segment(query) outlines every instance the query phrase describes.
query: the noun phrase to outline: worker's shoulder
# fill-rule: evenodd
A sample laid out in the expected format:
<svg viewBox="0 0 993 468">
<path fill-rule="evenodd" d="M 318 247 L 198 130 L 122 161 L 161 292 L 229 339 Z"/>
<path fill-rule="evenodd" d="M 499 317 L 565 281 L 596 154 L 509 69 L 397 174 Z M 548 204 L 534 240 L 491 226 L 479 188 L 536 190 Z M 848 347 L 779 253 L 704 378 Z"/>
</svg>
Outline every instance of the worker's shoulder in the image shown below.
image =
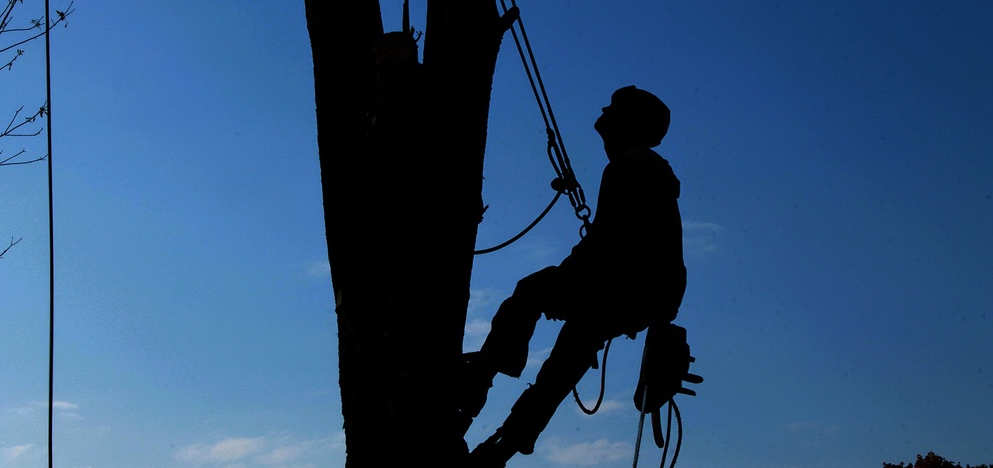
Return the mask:
<svg viewBox="0 0 993 468">
<path fill-rule="evenodd" d="M 628 167 L 634 170 L 646 171 L 659 171 L 667 173 L 673 173 L 672 169 L 669 163 L 666 159 L 650 148 L 643 148 L 634 150 L 626 154 L 625 162 L 628 163 Z"/>
<path fill-rule="evenodd" d="M 668 161 L 652 149 L 645 148 L 632 151 L 624 161 L 622 170 L 641 180 L 644 185 L 658 188 L 671 193 L 678 199 L 680 188 L 680 182 Z"/>
</svg>

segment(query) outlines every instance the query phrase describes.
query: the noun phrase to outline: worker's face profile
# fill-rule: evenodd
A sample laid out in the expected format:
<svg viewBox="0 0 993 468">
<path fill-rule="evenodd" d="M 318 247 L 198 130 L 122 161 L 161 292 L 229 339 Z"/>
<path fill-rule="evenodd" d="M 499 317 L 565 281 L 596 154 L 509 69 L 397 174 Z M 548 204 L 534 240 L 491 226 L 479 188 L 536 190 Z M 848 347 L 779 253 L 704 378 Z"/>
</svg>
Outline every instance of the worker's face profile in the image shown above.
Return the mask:
<svg viewBox="0 0 993 468">
<path fill-rule="evenodd" d="M 623 123 L 625 116 L 622 109 L 620 111 L 616 105 L 612 104 L 602 108 L 602 114 L 596 121 L 594 125 L 595 130 L 599 133 L 604 140 L 617 140 L 618 135 L 618 129 L 623 127 Z"/>
<path fill-rule="evenodd" d="M 613 112 L 611 106 L 608 105 L 602 108 L 602 113 L 595 122 L 594 127 L 597 132 L 602 136 L 605 136 L 605 132 L 609 126 L 609 122 L 610 116 Z"/>
</svg>

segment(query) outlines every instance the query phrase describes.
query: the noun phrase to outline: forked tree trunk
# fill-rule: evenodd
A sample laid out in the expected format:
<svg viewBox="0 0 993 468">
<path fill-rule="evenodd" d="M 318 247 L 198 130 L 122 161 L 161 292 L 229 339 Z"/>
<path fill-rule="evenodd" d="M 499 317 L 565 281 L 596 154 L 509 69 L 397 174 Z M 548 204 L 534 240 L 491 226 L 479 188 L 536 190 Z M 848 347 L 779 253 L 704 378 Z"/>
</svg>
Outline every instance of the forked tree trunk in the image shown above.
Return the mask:
<svg viewBox="0 0 993 468">
<path fill-rule="evenodd" d="M 347 454 L 346 467 L 355 468 L 419 465 L 462 466 L 466 447 L 457 428 L 455 398 L 477 224 L 481 213 L 481 177 L 492 76 L 502 31 L 494 0 L 429 0 L 424 63 L 384 82 L 377 74 L 373 49 L 383 32 L 378 0 L 305 0 L 314 64 L 317 119 L 326 232 L 338 323 L 340 388 Z"/>
</svg>

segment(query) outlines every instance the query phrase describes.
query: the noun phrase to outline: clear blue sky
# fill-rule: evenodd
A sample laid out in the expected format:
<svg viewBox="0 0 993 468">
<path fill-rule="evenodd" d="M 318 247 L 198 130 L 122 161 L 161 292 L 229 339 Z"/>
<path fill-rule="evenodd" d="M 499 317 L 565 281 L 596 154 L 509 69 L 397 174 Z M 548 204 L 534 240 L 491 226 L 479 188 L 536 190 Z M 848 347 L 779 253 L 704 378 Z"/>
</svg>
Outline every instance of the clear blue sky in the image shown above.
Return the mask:
<svg viewBox="0 0 993 468">
<path fill-rule="evenodd" d="M 963 463 L 993 463 L 993 274 L 993 151 L 993 65 L 989 2 L 760 2 L 577 1 L 520 0 L 578 176 L 593 196 L 606 160 L 591 125 L 613 89 L 632 83 L 657 93 L 672 109 L 673 126 L 660 150 L 680 177 L 689 285 L 678 323 L 686 327 L 704 382 L 697 398 L 680 400 L 686 426 L 681 464 L 696 467 L 871 467 L 931 450 Z M 57 232 L 56 462 L 61 468 L 204 467 L 341 467 L 343 461 L 334 322 L 326 260 L 313 105 L 312 64 L 302 3 L 109 1 L 79 3 L 68 27 L 53 35 Z M 47 244 L 44 165 L 0 169 L 0 235 L 25 238 L 0 265 L 0 468 L 39 468 L 44 465 L 47 331 Z M 484 194 L 489 207 L 478 244 L 489 245 L 520 229 L 551 197 L 540 121 L 508 35 L 494 81 Z M 605 411 L 587 418 L 566 401 L 531 455 L 514 459 L 510 466 L 629 466 L 637 417 L 631 399 L 642 342 L 620 339 L 611 349 Z M 521 276 L 562 259 L 577 239 L 577 223 L 563 204 L 518 245 L 475 262 L 465 349 L 478 347 L 493 311 Z M 11 72 L 1 71 L 0 112 L 43 102 L 43 47 L 35 42 Z M 520 381 L 499 377 L 486 409 L 468 435 L 473 445 L 493 431 L 537 369 L 534 364 Z M 543 321 L 532 343 L 536 364 L 553 341 L 558 325 Z M 387 29 L 398 28 L 401 0 L 382 0 Z M 44 151 L 39 139 L 3 143 L 3 149 Z M 593 399 L 598 379 L 588 375 L 580 392 Z M 416 0 L 412 16 L 423 26 L 425 1 Z M 658 454 L 649 450 L 643 466 L 657 464 Z"/>
</svg>

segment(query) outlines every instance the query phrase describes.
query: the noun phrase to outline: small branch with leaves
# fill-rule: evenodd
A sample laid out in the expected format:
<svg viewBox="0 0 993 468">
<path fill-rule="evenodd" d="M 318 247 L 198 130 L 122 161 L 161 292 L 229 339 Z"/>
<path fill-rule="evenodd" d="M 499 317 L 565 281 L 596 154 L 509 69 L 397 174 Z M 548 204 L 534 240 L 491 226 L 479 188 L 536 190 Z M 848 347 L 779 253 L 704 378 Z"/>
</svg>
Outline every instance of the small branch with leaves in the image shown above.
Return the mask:
<svg viewBox="0 0 993 468">
<path fill-rule="evenodd" d="M 8 62 L 2 66 L 0 66 L 0 70 L 6 69 L 11 71 L 14 62 L 24 54 L 24 49 L 17 49 L 16 52 Z"/>
<path fill-rule="evenodd" d="M 26 117 L 15 125 L 18 116 L 24 108 L 23 104 L 17 109 L 4 130 L 0 134 L 0 138 L 11 136 L 36 136 L 40 134 L 42 130 L 41 128 L 32 133 L 16 133 L 17 130 L 26 125 L 33 122 L 47 113 L 47 103 L 45 106 L 41 106 L 31 115 Z"/>
<path fill-rule="evenodd" d="M 47 29 L 45 27 L 45 16 L 32 18 L 22 27 L 12 26 L 15 22 L 13 13 L 16 7 L 23 4 L 23 0 L 0 0 L 5 3 L 0 12 L 0 38 L 11 35 L 13 43 L 8 45 L 0 45 L 0 54 L 13 49 L 13 55 L 0 67 L 0 71 L 6 70 L 10 72 L 16 61 L 26 53 L 22 45 L 44 36 L 56 26 L 60 24 L 66 27 L 67 18 L 76 11 L 72 0 L 65 9 L 55 11 L 56 16 Z M 43 129 L 39 126 L 38 128 L 24 127 L 34 123 L 48 112 L 47 103 L 29 116 L 21 116 L 25 106 L 19 107 L 14 113 L 4 130 L 0 132 L 0 138 L 7 137 L 31 137 L 40 135 Z M 0 166 L 23 165 L 45 160 L 48 155 L 27 159 L 24 155 L 28 152 L 24 149 L 8 156 L 4 156 L 4 151 L 0 148 Z M 30 34 L 33 30 L 38 32 Z"/>
<path fill-rule="evenodd" d="M 7 33 L 32 31 L 35 30 L 43 30 L 31 36 L 0 49 L 1 53 L 23 44 L 29 42 L 42 36 L 60 23 L 66 22 L 68 16 L 75 12 L 74 6 L 74 2 L 70 2 L 65 10 L 56 10 L 57 18 L 49 26 L 48 30 L 44 30 L 44 17 L 30 19 L 30 25 L 17 28 L 11 28 L 10 25 L 12 18 L 10 15 L 15 5 L 23 2 L 20 0 L 8 0 L 8 4 L 2 12 L 3 16 L 0 20 L 0 35 Z"/>
<path fill-rule="evenodd" d="M 39 135 L 42 131 L 41 127 L 33 131 L 19 132 L 18 130 L 27 125 L 34 122 L 47 113 L 47 106 L 42 106 L 30 116 L 23 117 L 19 122 L 18 117 L 23 110 L 24 106 L 20 106 L 14 113 L 4 130 L 0 134 L 0 138 L 7 137 L 30 137 Z M 14 161 L 27 152 L 23 149 L 12 155 L 3 157 L 4 150 L 0 149 L 0 166 L 19 165 L 28 164 L 46 159 L 47 155 L 28 160 Z"/>
<path fill-rule="evenodd" d="M 15 48 L 15 53 L 0 69 L 11 70 L 15 61 L 23 55 L 25 51 L 18 47 L 24 44 L 40 37 L 60 23 L 65 23 L 68 16 L 75 12 L 74 6 L 74 2 L 70 2 L 68 6 L 65 10 L 56 10 L 57 18 L 52 22 L 47 30 L 44 29 L 44 16 L 30 19 L 28 24 L 22 27 L 10 27 L 13 20 L 11 14 L 17 4 L 23 3 L 23 0 L 7 0 L 7 4 L 0 13 L 0 35 L 19 32 L 40 31 L 35 34 L 6 46 L 0 48 L 0 54 Z"/>
<path fill-rule="evenodd" d="M 55 11 L 55 17 L 47 17 L 43 16 L 30 18 L 25 22 L 15 25 L 14 9 L 23 4 L 24 0 L 0 0 L 0 36 L 6 43 L 0 45 L 0 54 L 10 53 L 0 58 L 0 71 L 11 71 L 16 62 L 26 54 L 27 47 L 22 46 L 46 35 L 55 27 L 60 24 L 67 28 L 67 18 L 75 11 L 73 0 L 65 8 Z M 44 129 L 39 125 L 36 129 L 33 124 L 48 114 L 48 103 L 46 102 L 30 115 L 22 115 L 25 106 L 18 107 L 6 126 L 0 133 L 0 137 L 32 137 L 40 135 Z M 0 148 L 0 167 L 29 164 L 47 159 L 48 154 L 38 157 L 26 156 L 27 150 L 23 148 L 11 155 Z M 6 246 L 0 250 L 0 259 L 23 239 L 11 237 Z"/>
<path fill-rule="evenodd" d="M 72 0 L 65 9 L 55 11 L 56 16 L 47 29 L 45 27 L 45 16 L 32 18 L 23 26 L 12 26 L 15 22 L 13 13 L 16 7 L 23 4 L 23 0 L 6 0 L 4 5 L 0 12 L 0 38 L 13 33 L 14 43 L 0 46 L 0 54 L 14 49 L 13 55 L 0 67 L 0 71 L 6 70 L 10 72 L 16 61 L 26 53 L 24 48 L 19 47 L 43 36 L 59 24 L 66 26 L 67 18 L 76 11 Z M 40 118 L 45 116 L 47 112 L 47 103 L 29 116 L 21 116 L 24 106 L 19 107 L 14 113 L 4 130 L 0 132 L 0 138 L 7 137 L 31 137 L 41 135 L 42 127 L 35 128 L 22 128 L 35 122 Z M 49 155 L 25 159 L 26 150 L 22 149 L 12 155 L 4 156 L 4 151 L 0 149 L 0 166 L 23 165 L 45 160 Z M 38 31 L 25 37 L 22 33 Z"/>
</svg>

